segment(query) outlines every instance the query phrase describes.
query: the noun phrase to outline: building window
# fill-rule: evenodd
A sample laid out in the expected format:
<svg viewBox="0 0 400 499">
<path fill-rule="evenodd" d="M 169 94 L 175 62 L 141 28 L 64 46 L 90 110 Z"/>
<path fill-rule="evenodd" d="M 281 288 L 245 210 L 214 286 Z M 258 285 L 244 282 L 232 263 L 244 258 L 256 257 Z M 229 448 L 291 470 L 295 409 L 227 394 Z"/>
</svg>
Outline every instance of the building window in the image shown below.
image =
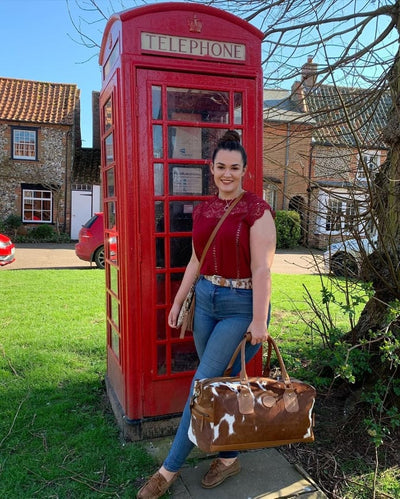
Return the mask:
<svg viewBox="0 0 400 499">
<path fill-rule="evenodd" d="M 40 189 L 23 189 L 23 207 L 22 214 L 23 222 L 50 223 L 52 222 L 52 194 L 50 190 Z"/>
<path fill-rule="evenodd" d="M 72 184 L 72 190 L 81 191 L 92 191 L 92 185 L 90 184 Z"/>
<path fill-rule="evenodd" d="M 373 180 L 375 176 L 380 165 L 381 160 L 380 153 L 376 151 L 367 151 L 361 154 L 357 168 L 356 176 L 357 180 L 362 181 L 366 181 L 368 176 L 369 180 Z"/>
<path fill-rule="evenodd" d="M 12 141 L 12 159 L 37 160 L 37 129 L 13 128 Z"/>
<path fill-rule="evenodd" d="M 340 231 L 342 226 L 342 207 L 343 203 L 335 199 L 330 198 L 327 205 L 326 210 L 326 219 L 325 230 L 329 232 L 333 232 Z"/>
<path fill-rule="evenodd" d="M 365 226 L 368 222 L 366 219 L 366 201 L 365 196 L 352 194 L 347 191 L 347 195 L 343 192 L 338 193 L 324 193 L 319 196 L 319 207 L 318 226 L 321 233 L 336 233 L 351 234 L 356 231 L 360 233 L 365 231 Z"/>
<path fill-rule="evenodd" d="M 277 186 L 272 184 L 268 184 L 263 190 L 263 197 L 265 201 L 269 204 L 274 211 L 278 210 L 277 209 Z"/>
</svg>

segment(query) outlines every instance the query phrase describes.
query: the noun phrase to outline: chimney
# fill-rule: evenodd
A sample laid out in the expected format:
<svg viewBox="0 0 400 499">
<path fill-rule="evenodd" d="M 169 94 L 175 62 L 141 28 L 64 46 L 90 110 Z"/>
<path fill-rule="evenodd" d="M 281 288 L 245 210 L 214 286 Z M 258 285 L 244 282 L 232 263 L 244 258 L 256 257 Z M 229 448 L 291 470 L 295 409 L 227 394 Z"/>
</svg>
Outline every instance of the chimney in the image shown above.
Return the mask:
<svg viewBox="0 0 400 499">
<path fill-rule="evenodd" d="M 315 85 L 317 78 L 317 71 L 318 65 L 315 63 L 313 63 L 313 59 L 310 55 L 307 60 L 307 63 L 302 66 L 302 82 L 305 88 L 311 88 Z"/>
<path fill-rule="evenodd" d="M 92 91 L 92 149 L 100 149 L 100 120 L 99 105 L 99 101 L 100 91 Z"/>
<path fill-rule="evenodd" d="M 290 100 L 295 103 L 298 109 L 302 112 L 306 112 L 306 103 L 302 85 L 299 81 L 295 81 L 292 86 L 291 91 Z"/>
</svg>

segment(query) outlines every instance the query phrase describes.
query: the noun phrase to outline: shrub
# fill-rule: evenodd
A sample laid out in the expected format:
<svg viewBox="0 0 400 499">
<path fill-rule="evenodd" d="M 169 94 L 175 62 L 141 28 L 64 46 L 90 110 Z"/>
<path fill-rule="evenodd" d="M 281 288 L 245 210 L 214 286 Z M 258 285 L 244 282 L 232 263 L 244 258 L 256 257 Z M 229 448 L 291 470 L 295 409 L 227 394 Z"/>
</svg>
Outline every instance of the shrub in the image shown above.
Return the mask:
<svg viewBox="0 0 400 499">
<path fill-rule="evenodd" d="M 40 240 L 50 240 L 54 238 L 55 232 L 52 226 L 48 225 L 41 225 L 31 230 L 30 235 L 34 238 Z"/>
<path fill-rule="evenodd" d="M 7 235 L 12 236 L 12 237 L 16 235 L 17 231 L 22 224 L 22 220 L 20 216 L 16 215 L 9 215 L 1 224 L 1 228 Z"/>
<path fill-rule="evenodd" d="M 20 243 L 36 243 L 34 242 L 43 243 L 69 243 L 70 239 L 69 235 L 64 233 L 57 234 L 52 225 L 41 225 L 33 228 L 30 228 L 26 234 L 20 234 L 16 236 L 15 242 Z"/>
<path fill-rule="evenodd" d="M 276 212 L 276 219 L 275 219 L 277 234 L 277 248 L 282 249 L 293 248 L 299 245 L 301 236 L 300 220 L 300 216 L 297 212 L 293 211 L 285 211 L 281 210 Z"/>
</svg>

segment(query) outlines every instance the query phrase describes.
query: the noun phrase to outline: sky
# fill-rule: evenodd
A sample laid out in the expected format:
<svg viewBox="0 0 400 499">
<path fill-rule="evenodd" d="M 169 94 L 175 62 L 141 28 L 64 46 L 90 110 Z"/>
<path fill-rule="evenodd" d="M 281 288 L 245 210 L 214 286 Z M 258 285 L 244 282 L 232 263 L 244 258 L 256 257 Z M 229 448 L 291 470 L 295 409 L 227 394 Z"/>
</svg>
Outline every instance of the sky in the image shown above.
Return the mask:
<svg viewBox="0 0 400 499">
<path fill-rule="evenodd" d="M 0 76 L 58 83 L 76 83 L 80 91 L 82 146 L 92 147 L 92 91 L 99 91 L 101 87 L 101 75 L 98 63 L 98 48 L 91 49 L 79 43 L 79 36 L 72 23 L 68 13 L 67 0 L 0 0 Z M 88 0 L 68 0 L 72 16 L 77 24 L 82 17 L 82 30 L 100 44 L 106 21 L 92 22 L 99 19 L 97 14 L 79 9 L 76 2 L 84 6 L 90 5 Z M 112 13 L 114 7 L 117 11 L 127 9 L 139 4 L 148 3 L 144 0 L 96 0 L 108 18 Z M 302 60 L 306 61 L 306 53 L 302 54 Z M 376 69 L 379 65 L 375 64 L 370 66 Z M 152 4 L 161 0 L 151 0 Z"/>
<path fill-rule="evenodd" d="M 92 147 L 92 91 L 101 89 L 101 75 L 98 63 L 98 50 L 91 50 L 80 45 L 71 38 L 78 39 L 76 32 L 70 20 L 65 0 L 0 0 L 0 76 L 7 77 L 58 83 L 71 83 L 76 84 L 80 90 L 82 143 L 83 147 Z M 96 34 L 100 44 L 103 26 L 96 26 Z M 78 11 L 75 5 L 71 3 L 71 7 Z"/>
</svg>

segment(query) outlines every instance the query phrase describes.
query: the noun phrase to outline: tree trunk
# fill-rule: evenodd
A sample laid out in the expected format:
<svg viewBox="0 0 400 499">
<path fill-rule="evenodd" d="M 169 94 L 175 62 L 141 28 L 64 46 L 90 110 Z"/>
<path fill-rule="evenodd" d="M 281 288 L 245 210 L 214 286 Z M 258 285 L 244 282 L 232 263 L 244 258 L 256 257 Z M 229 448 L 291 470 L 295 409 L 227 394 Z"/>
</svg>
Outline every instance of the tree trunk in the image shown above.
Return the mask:
<svg viewBox="0 0 400 499">
<path fill-rule="evenodd" d="M 378 244 L 377 251 L 368 258 L 363 267 L 363 278 L 372 281 L 375 294 L 367 303 L 355 327 L 350 331 L 345 340 L 357 345 L 361 339 L 368 339 L 370 331 L 377 332 L 382 330 L 388 326 L 388 309 L 387 304 L 396 300 L 400 300 L 400 58 L 398 53 L 389 81 L 392 101 L 392 108 L 384 134 L 384 139 L 390 149 L 387 160 L 382 166 L 375 179 L 372 205 L 378 224 Z M 393 332 L 398 334 L 398 329 L 394 327 Z"/>
</svg>

